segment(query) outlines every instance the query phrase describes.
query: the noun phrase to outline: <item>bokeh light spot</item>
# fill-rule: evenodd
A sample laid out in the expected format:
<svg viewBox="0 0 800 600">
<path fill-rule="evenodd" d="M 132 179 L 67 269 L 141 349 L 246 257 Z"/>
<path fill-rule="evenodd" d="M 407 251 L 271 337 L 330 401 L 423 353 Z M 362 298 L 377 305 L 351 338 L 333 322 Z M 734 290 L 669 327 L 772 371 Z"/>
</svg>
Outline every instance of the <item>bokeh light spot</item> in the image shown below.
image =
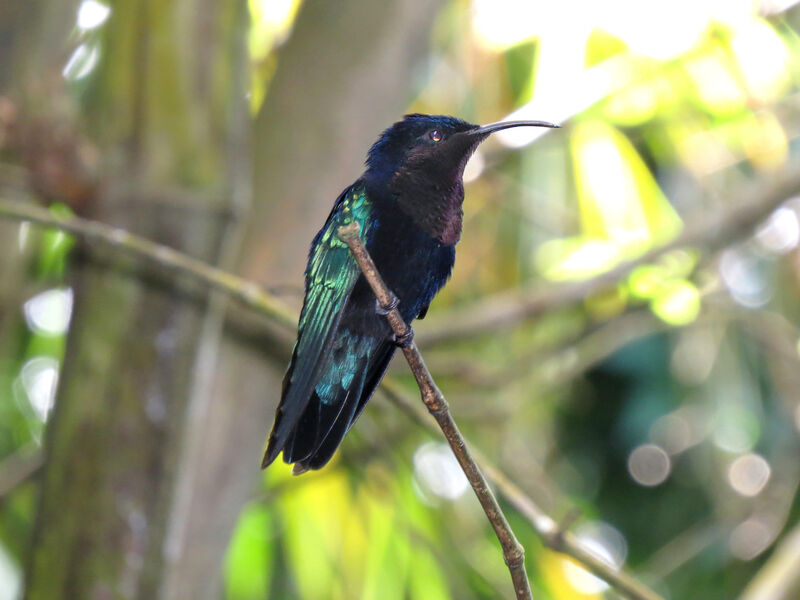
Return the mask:
<svg viewBox="0 0 800 600">
<path fill-rule="evenodd" d="M 696 319 L 701 309 L 701 300 L 699 290 L 688 280 L 670 280 L 665 286 L 664 292 L 651 302 L 651 308 L 656 315 L 668 324 L 677 326 L 689 324 Z"/>
<path fill-rule="evenodd" d="M 95 0 L 84 0 L 79 7 L 77 17 L 77 28 L 84 30 L 95 29 L 104 23 L 110 15 L 111 11 L 110 7 Z"/>
<path fill-rule="evenodd" d="M 73 294 L 71 288 L 58 288 L 45 291 L 26 301 L 23 307 L 24 315 L 29 328 L 35 333 L 45 335 L 63 335 L 66 331 L 71 317 L 73 302 Z"/>
<path fill-rule="evenodd" d="M 467 163 L 464 171 L 463 178 L 464 183 L 469 183 L 479 178 L 485 167 L 485 160 L 483 154 L 480 150 L 476 150 L 476 151 Z"/>
<path fill-rule="evenodd" d="M 479 42 L 487 48 L 495 50 L 502 50 L 529 38 L 537 33 L 537 26 L 540 8 L 533 2 L 519 2 L 515 0 L 472 0 L 473 24 Z"/>
<path fill-rule="evenodd" d="M 93 44 L 84 43 L 78 46 L 70 57 L 62 71 L 64 78 L 71 81 L 79 80 L 89 75 L 98 63 L 100 56 L 99 48 Z"/>
<path fill-rule="evenodd" d="M 665 481 L 669 475 L 671 470 L 671 461 L 669 455 L 660 447 L 654 444 L 644 444 L 637 447 L 628 457 L 628 468 L 629 472 L 635 481 L 641 485 L 650 487 L 659 485 Z"/>
<path fill-rule="evenodd" d="M 790 55 L 784 42 L 771 26 L 764 20 L 749 20 L 737 29 L 731 41 L 731 46 L 738 63 L 738 67 L 752 97 L 762 102 L 768 102 L 783 93 L 789 84 L 789 73 Z"/>
<path fill-rule="evenodd" d="M 31 359 L 22 366 L 20 373 L 20 379 L 31 407 L 38 418 L 42 421 L 46 421 L 53 404 L 57 387 L 59 362 L 55 358 L 43 356 L 39 356 Z"/>
<path fill-rule="evenodd" d="M 670 370 L 675 379 L 685 385 L 698 385 L 707 380 L 710 375 L 716 359 L 719 345 L 718 335 L 706 328 L 697 327 L 684 330 L 681 335 L 673 353 L 670 363 Z"/>
<path fill-rule="evenodd" d="M 737 457 L 731 464 L 728 471 L 728 480 L 732 488 L 738 493 L 744 496 L 750 497 L 758 495 L 765 487 L 771 475 L 771 469 L 768 462 L 762 456 L 752 453 Z"/>
<path fill-rule="evenodd" d="M 759 418 L 753 412 L 739 406 L 722 407 L 716 416 L 713 431 L 713 441 L 716 446 L 724 451 L 737 454 L 750 452 L 755 446 L 761 434 Z"/>
<path fill-rule="evenodd" d="M 0 597 L 9 599 L 22 597 L 22 572 L 19 565 L 11 554 L 6 549 L 3 545 L 0 545 Z"/>
<path fill-rule="evenodd" d="M 784 254 L 795 248 L 800 240 L 800 225 L 796 212 L 791 207 L 783 206 L 774 211 L 770 216 L 756 231 L 756 240 L 766 250 L 774 254 Z"/>
<path fill-rule="evenodd" d="M 757 259 L 749 253 L 736 249 L 728 249 L 722 253 L 719 263 L 720 274 L 733 299 L 738 303 L 749 308 L 757 308 L 766 304 L 771 299 L 771 292 L 767 285 L 762 272 L 759 268 Z"/>
<path fill-rule="evenodd" d="M 711 112 L 718 115 L 730 115 L 741 109 L 745 105 L 746 95 L 729 67 L 727 56 L 724 50 L 720 47 L 701 55 L 687 63 L 686 69 L 693 83 L 700 102 Z"/>
<path fill-rule="evenodd" d="M 469 483 L 447 444 L 431 442 L 419 447 L 415 453 L 413 461 L 415 475 L 422 488 L 442 498 L 453 500 L 457 499 L 467 490 Z"/>
<path fill-rule="evenodd" d="M 683 416 L 676 412 L 662 416 L 654 423 L 650 430 L 650 438 L 667 452 L 671 455 L 678 454 L 688 448 L 692 443 L 692 434 L 690 425 Z"/>
<path fill-rule="evenodd" d="M 575 530 L 575 534 L 585 548 L 614 570 L 619 570 L 623 564 L 627 555 L 627 542 L 624 537 L 615 527 L 603 522 L 593 521 L 582 525 Z M 583 568 L 570 559 L 564 559 L 562 564 L 565 575 L 572 586 L 577 590 L 585 594 L 598 594 L 609 588 L 608 584 Z"/>
<path fill-rule="evenodd" d="M 729 536 L 729 547 L 732 555 L 741 560 L 747 561 L 755 558 L 770 546 L 775 536 L 774 528 L 769 526 L 763 519 L 756 517 L 751 517 L 736 526 Z"/>
</svg>

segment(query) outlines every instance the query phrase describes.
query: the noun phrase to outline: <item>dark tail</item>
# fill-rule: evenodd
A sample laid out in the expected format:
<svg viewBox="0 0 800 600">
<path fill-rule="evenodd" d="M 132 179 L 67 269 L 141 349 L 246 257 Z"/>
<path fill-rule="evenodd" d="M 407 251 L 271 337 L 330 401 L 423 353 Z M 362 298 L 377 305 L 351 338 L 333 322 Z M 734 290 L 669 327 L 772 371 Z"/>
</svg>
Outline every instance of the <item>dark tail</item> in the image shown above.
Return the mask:
<svg viewBox="0 0 800 600">
<path fill-rule="evenodd" d="M 394 351 L 394 346 L 387 343 L 381 345 L 373 355 L 373 360 L 365 360 L 357 368 L 356 375 L 345 388 L 340 380 L 330 389 L 326 389 L 324 402 L 315 388 L 301 414 L 293 418 L 287 415 L 282 401 L 278 409 L 275 422 L 262 463 L 262 468 L 267 468 L 282 450 L 285 463 L 294 463 L 294 473 L 299 474 L 311 469 L 320 469 L 330 460 L 349 429 L 357 419 L 382 377 Z M 292 371 L 291 366 L 284 379 L 282 398 L 286 398 Z"/>
</svg>

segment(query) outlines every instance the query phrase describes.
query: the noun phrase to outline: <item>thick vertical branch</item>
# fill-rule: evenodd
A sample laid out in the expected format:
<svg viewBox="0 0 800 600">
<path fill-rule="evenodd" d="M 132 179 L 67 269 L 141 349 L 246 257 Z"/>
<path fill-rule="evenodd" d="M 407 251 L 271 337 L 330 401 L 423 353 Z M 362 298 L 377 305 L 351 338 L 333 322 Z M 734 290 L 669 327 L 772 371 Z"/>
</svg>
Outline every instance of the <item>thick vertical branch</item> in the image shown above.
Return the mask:
<svg viewBox="0 0 800 600">
<path fill-rule="evenodd" d="M 524 563 L 524 549 L 516 538 L 499 504 L 486 479 L 474 459 L 464 439 L 450 413 L 447 402 L 431 376 L 418 349 L 413 341 L 401 349 L 419 386 L 423 402 L 436 420 L 474 491 L 502 546 L 504 559 L 511 574 L 516 596 L 519 600 L 532 598 Z M 385 284 L 358 234 L 360 229 L 358 223 L 354 222 L 338 229 L 337 235 L 349 248 L 382 307 L 389 308 L 386 317 L 396 337 L 401 338 L 407 337 L 411 332 L 396 307 L 395 297 Z"/>
<path fill-rule="evenodd" d="M 104 263 L 73 264 L 72 279 L 76 300 L 55 407 L 48 422 L 46 452 L 32 554 L 27 570 L 26 597 L 32 599 L 100 598 L 159 599 L 171 566 L 164 558 L 165 539 L 174 513 L 175 482 L 180 466 L 184 427 L 204 322 L 205 305 L 189 302 L 173 289 L 131 275 L 131 261 L 114 253 Z M 224 167 L 229 115 L 248 112 L 240 93 L 233 97 L 230 71 L 246 57 L 225 43 L 242 40 L 242 29 L 231 16 L 243 3 L 195 0 L 147 0 L 139 3 L 111 2 L 109 18 L 94 35 L 100 47 L 98 64 L 84 80 L 79 109 L 93 117 L 73 123 L 102 155 L 106 183 L 76 208 L 86 215 L 140 234 L 213 264 L 218 262 L 225 221 L 217 216 L 230 197 L 228 175 Z M 161 189 L 191 189 L 185 206 L 174 207 Z M 195 44 L 212 45 L 219 62 L 210 64 L 195 51 Z M 209 31 L 206 36 L 183 34 L 199 16 Z M 197 74 L 214 73 L 215 86 L 204 87 Z M 202 587 L 214 589 L 210 569 Z M 47 1 L 53 8 L 62 3 Z"/>
</svg>

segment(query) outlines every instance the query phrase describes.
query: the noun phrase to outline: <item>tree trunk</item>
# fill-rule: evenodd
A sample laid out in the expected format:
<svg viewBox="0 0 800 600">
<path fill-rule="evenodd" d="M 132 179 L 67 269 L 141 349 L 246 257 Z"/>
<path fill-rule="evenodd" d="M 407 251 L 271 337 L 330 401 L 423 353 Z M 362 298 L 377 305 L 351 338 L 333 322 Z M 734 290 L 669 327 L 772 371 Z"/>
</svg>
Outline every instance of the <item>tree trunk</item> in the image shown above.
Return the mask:
<svg viewBox="0 0 800 600">
<path fill-rule="evenodd" d="M 126 261 L 110 258 L 78 265 L 74 278 L 76 302 L 54 414 L 48 426 L 47 459 L 42 482 L 33 553 L 28 567 L 26 596 L 31 599 L 122 598 L 157 599 L 166 577 L 163 557 L 165 537 L 171 515 L 189 397 L 193 388 L 199 347 L 204 331 L 205 302 L 193 301 L 174 289 L 173 283 L 145 277 Z M 100 62 L 85 83 L 83 110 L 86 132 L 104 156 L 104 171 L 112 175 L 83 208 L 87 216 L 125 228 L 215 264 L 219 258 L 228 225 L 220 217 L 235 186 L 226 177 L 230 136 L 240 137 L 246 111 L 241 74 L 244 67 L 245 3 L 214 0 L 147 0 L 139 3 L 111 2 L 111 16 L 101 31 Z"/>
<path fill-rule="evenodd" d="M 23 153 L 9 133 L 20 125 L 22 101 L 37 87 L 41 87 L 42 80 L 33 81 L 32 73 L 39 74 L 62 68 L 63 53 L 57 47 L 65 41 L 72 26 L 69 18 L 74 18 L 75 4 L 68 1 L 60 3 L 49 17 L 44 16 L 47 12 L 47 1 L 31 0 L 27 2 L 0 2 L 0 110 L 0 185 L 6 198 L 12 197 L 28 201 L 27 182 L 23 165 Z M 25 351 L 31 335 L 23 315 L 23 304 L 48 282 L 35 281 L 41 236 L 26 225 L 8 221 L 0 221 L 0 398 L 14 398 L 14 386 L 24 362 Z M 0 454 L 11 451 L 14 424 L 6 419 L 0 428 Z M 41 38 L 36 38 L 34 30 L 41 32 Z M 34 109 L 41 101 L 32 102 Z"/>
</svg>

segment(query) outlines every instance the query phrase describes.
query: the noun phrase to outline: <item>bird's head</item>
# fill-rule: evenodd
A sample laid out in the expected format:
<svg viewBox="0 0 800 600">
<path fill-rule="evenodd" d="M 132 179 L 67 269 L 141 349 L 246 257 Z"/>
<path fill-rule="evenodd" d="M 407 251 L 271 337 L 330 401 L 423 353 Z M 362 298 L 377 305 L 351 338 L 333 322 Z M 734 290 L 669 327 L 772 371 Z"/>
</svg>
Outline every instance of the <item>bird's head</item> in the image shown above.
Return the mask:
<svg viewBox="0 0 800 600">
<path fill-rule="evenodd" d="M 387 191 L 397 198 L 402 208 L 415 217 L 430 211 L 441 214 L 441 219 L 446 221 L 458 215 L 458 229 L 460 233 L 460 207 L 463 200 L 463 173 L 467 162 L 479 144 L 494 132 L 513 127 L 527 126 L 542 127 L 559 127 L 550 123 L 539 121 L 509 121 L 480 126 L 450 116 L 410 114 L 384 131 L 369 151 L 365 176 L 367 185 L 378 191 Z"/>
<path fill-rule="evenodd" d="M 409 114 L 384 131 L 368 153 L 366 179 L 386 184 L 391 188 L 404 188 L 428 181 L 436 186 L 444 189 L 461 181 L 465 165 L 479 144 L 494 132 L 504 129 L 523 126 L 546 127 L 559 127 L 553 124 L 541 121 L 511 121 L 479 126 L 454 117 L 437 115 Z"/>
</svg>

